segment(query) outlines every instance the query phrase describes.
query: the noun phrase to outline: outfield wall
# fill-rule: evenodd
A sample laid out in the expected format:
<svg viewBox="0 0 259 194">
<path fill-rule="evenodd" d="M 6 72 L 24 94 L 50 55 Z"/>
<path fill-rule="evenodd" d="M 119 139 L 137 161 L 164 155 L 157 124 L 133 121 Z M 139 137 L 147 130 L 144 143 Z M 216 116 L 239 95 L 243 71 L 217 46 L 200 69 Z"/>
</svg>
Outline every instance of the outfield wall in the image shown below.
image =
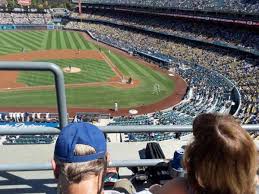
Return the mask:
<svg viewBox="0 0 259 194">
<path fill-rule="evenodd" d="M 10 24 L 3 24 L 5 25 L 0 25 L 0 30 L 49 30 L 60 29 L 60 26 L 55 25 L 53 24 L 46 25 L 26 24 L 18 24 L 14 25 Z"/>
</svg>

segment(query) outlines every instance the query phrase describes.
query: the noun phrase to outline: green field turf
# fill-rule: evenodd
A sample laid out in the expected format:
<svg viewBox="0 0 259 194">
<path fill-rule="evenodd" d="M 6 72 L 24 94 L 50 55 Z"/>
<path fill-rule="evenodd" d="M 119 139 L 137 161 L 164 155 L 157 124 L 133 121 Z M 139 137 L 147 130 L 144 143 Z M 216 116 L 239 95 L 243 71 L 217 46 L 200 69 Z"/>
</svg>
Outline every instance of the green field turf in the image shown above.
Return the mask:
<svg viewBox="0 0 259 194">
<path fill-rule="evenodd" d="M 0 33 L 0 55 L 11 53 L 21 52 L 23 48 L 26 51 L 38 50 L 61 49 L 71 49 L 92 50 L 97 48 L 91 43 L 85 40 L 83 36 L 79 32 L 63 31 L 5 31 Z"/>
<path fill-rule="evenodd" d="M 51 62 L 58 65 L 63 69 L 64 67 L 68 67 L 70 65 L 81 69 L 81 72 L 73 74 L 74 73 L 65 73 L 65 84 L 91 83 L 92 82 L 104 82 L 116 75 L 115 74 L 111 69 L 104 61 L 100 61 L 92 59 L 73 59 L 53 60 L 49 59 L 51 60 L 47 60 L 49 62 Z M 21 72 L 19 73 L 18 82 L 19 82 L 23 83 L 29 86 L 54 85 L 54 79 L 53 75 L 47 72 Z M 43 61 L 47 61 L 46 60 L 40 60 Z"/>
<path fill-rule="evenodd" d="M 107 86 L 71 88 L 67 88 L 66 92 L 68 107 L 113 108 L 114 102 L 118 102 L 120 107 L 128 108 L 157 102 L 169 96 L 174 90 L 174 84 L 170 78 L 148 67 L 131 60 L 108 51 L 102 47 L 106 54 L 124 75 L 140 81 L 140 85 L 131 89 L 125 89 Z M 13 52 L 20 52 L 21 46 L 22 45 L 29 50 L 64 49 L 76 49 L 80 47 L 80 49 L 96 49 L 95 45 L 89 42 L 85 41 L 83 37 L 77 32 L 56 31 L 36 31 L 12 32 L 0 32 L 0 54 L 5 54 Z M 65 74 L 65 83 L 78 83 L 101 82 L 105 81 L 114 76 L 114 73 L 105 62 L 90 59 L 54 60 L 48 60 L 62 67 L 70 65 L 81 68 L 82 71 L 78 74 Z M 51 107 L 56 106 L 56 99 L 54 89 L 49 90 L 19 91 L 0 92 L 0 107 Z M 53 76 L 48 73 L 30 72 L 24 72 L 19 74 L 18 81 L 29 86 L 50 85 L 54 84 Z M 160 88 L 160 94 L 153 94 L 154 84 L 158 84 Z"/>
</svg>

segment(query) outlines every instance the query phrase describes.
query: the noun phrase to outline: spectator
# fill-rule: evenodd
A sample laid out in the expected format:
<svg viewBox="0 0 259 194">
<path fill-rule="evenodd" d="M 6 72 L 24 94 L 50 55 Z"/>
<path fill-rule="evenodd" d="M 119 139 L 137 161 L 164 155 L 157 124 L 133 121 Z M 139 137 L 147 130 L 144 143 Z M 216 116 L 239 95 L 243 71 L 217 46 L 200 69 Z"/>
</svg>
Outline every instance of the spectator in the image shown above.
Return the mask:
<svg viewBox="0 0 259 194">
<path fill-rule="evenodd" d="M 221 49 L 211 46 L 204 46 L 198 45 L 190 41 L 189 43 L 179 43 L 169 38 L 164 38 L 160 36 L 150 36 L 149 34 L 130 31 L 127 27 L 119 28 L 100 24 L 69 22 L 65 28 L 80 29 L 87 29 L 90 34 L 97 39 L 107 44 L 112 45 L 128 52 L 134 52 L 134 54 L 141 52 L 167 61 L 175 67 L 179 75 L 184 78 L 191 88 L 196 88 L 193 93 L 197 93 L 194 97 L 195 101 L 191 104 L 194 108 L 187 106 L 180 111 L 192 117 L 206 111 L 213 112 L 223 112 L 228 111 L 227 104 L 229 104 L 230 95 L 233 88 L 233 84 L 228 85 L 226 78 L 232 81 L 235 85 L 240 87 L 240 95 L 242 99 L 242 103 L 237 115 L 243 124 L 248 124 L 255 121 L 251 119 L 258 114 L 258 93 L 257 89 L 258 81 L 257 77 L 258 71 L 258 59 L 241 53 L 236 54 L 227 49 Z M 206 100 L 200 101 L 201 96 L 210 103 L 206 103 Z M 198 67 L 197 64 L 207 67 L 203 68 Z M 167 118 L 164 124 L 169 124 Z M 218 76 L 215 71 L 222 75 Z M 203 88 L 202 92 L 198 88 Z M 217 98 L 218 103 L 214 103 Z M 204 102 L 204 106 L 199 102 Z M 185 68 L 189 66 L 193 66 L 190 68 Z"/>
<path fill-rule="evenodd" d="M 210 194 L 255 194 L 257 177 L 256 172 L 257 168 L 256 163 L 256 148 L 252 139 L 246 131 L 230 116 L 225 116 L 214 114 L 201 114 L 193 121 L 193 130 L 194 140 L 186 149 L 183 163 L 187 172 L 187 179 L 181 178 L 176 178 L 162 186 L 156 186 L 153 190 L 152 194 L 167 194 L 171 193 L 178 194 L 199 194 L 203 193 Z"/>
<path fill-rule="evenodd" d="M 194 141 L 187 147 L 184 158 L 184 164 L 186 168 L 188 176 L 188 181 L 193 191 L 192 193 L 215 193 L 219 194 L 223 193 L 234 194 L 255 194 L 256 176 L 256 149 L 252 139 L 246 131 L 231 117 L 212 114 L 203 114 L 195 118 L 193 125 L 193 129 Z"/>
<path fill-rule="evenodd" d="M 189 10 L 198 11 L 196 10 L 205 11 L 217 11 L 231 13 L 241 13 L 250 14 L 248 13 L 254 14 L 258 13 L 259 7 L 259 2 L 256 0 L 229 0 L 225 1 L 221 0 L 174 0 L 176 1 L 163 0 L 151 1 L 145 0 L 139 1 L 141 0 L 130 0 L 132 1 L 124 0 L 103 0 L 99 1 L 93 0 L 89 0 L 88 3 L 90 4 L 94 4 L 98 2 L 98 4 L 108 4 L 115 5 L 117 4 L 125 6 L 135 6 L 145 7 L 148 5 L 151 7 L 155 8 L 159 7 L 160 8 L 164 8 L 169 9 L 167 8 L 180 9 Z"/>
<path fill-rule="evenodd" d="M 81 193 L 88 194 L 103 193 L 103 186 L 104 176 L 106 172 L 107 162 L 107 156 L 106 141 L 103 133 L 96 127 L 92 125 L 85 123 L 75 123 L 69 125 L 62 130 L 58 138 L 56 143 L 54 155 L 54 159 L 52 163 L 54 171 L 55 178 L 58 179 L 58 193 L 74 194 L 73 193 L 79 194 Z M 119 194 L 119 192 L 115 191 L 104 191 L 105 194 Z"/>
</svg>

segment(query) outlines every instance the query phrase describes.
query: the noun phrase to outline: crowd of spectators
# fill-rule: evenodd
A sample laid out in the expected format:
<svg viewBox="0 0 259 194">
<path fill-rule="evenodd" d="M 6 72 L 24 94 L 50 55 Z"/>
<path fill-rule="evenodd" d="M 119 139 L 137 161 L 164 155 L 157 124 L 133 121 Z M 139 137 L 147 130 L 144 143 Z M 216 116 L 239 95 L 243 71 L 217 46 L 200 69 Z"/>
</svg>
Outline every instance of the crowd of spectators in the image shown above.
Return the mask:
<svg viewBox="0 0 259 194">
<path fill-rule="evenodd" d="M 20 122 L 35 122 L 39 123 L 50 122 L 58 122 L 58 114 L 56 113 L 44 113 L 36 112 L 38 113 L 32 112 L 0 112 L 0 123 L 2 122 L 6 123 L 15 122 L 19 123 Z"/>
<path fill-rule="evenodd" d="M 255 32 L 231 26 L 230 24 L 221 26 L 217 24 L 210 23 L 206 23 L 187 20 L 179 20 L 172 18 L 168 19 L 165 23 L 165 19 L 160 16 L 152 15 L 154 16 L 146 15 L 138 15 L 129 13 L 125 14 L 118 12 L 105 12 L 101 11 L 99 12 L 95 12 L 92 14 L 82 14 L 79 16 L 76 12 L 71 15 L 72 18 L 80 18 L 85 19 L 106 21 L 111 22 L 117 24 L 127 25 L 154 31 L 156 32 L 165 33 L 170 35 L 209 42 L 225 44 L 236 47 L 243 48 L 249 50 L 254 50 L 259 51 L 259 34 Z"/>
<path fill-rule="evenodd" d="M 2 144 L 5 145 L 18 145 L 35 144 L 49 144 L 54 143 L 55 139 L 55 136 L 53 135 L 8 135 L 6 136 L 5 136 Z"/>
<path fill-rule="evenodd" d="M 51 16 L 51 15 L 47 13 L 46 14 L 38 13 L 0 13 L 0 24 L 13 24 L 11 25 L 20 24 L 47 24 L 52 21 Z"/>
<path fill-rule="evenodd" d="M 256 0 L 252 1 L 248 0 L 230 0 L 226 1 L 222 0 L 176 0 L 172 1 L 164 0 L 159 0 L 155 1 L 145 0 L 140 1 L 138 0 L 101 0 L 103 1 L 97 0 L 89 0 L 88 3 L 95 4 L 95 3 L 100 4 L 100 3 L 107 4 L 111 4 L 136 6 L 153 7 L 166 8 L 194 10 L 209 11 L 217 11 L 241 13 L 250 14 L 258 14 L 259 12 L 259 2 Z"/>
<path fill-rule="evenodd" d="M 36 13 L 38 14 L 28 14 L 28 18 L 31 24 L 44 24 L 48 23 L 48 20 L 46 21 L 43 14 L 42 14 Z"/>
<path fill-rule="evenodd" d="M 258 59 L 253 59 L 241 54 L 235 55 L 228 50 L 212 47 L 198 46 L 194 43 L 186 44 L 178 42 L 175 42 L 169 38 L 151 36 L 146 34 L 130 31 L 125 28 L 119 28 L 100 24 L 71 22 L 65 26 L 68 28 L 87 30 L 95 37 L 100 40 L 130 51 L 139 51 L 148 53 L 154 55 L 166 56 L 176 58 L 182 61 L 187 61 L 193 64 L 199 64 L 212 70 L 214 70 L 234 82 L 241 92 L 242 100 L 242 105 L 238 115 L 239 119 L 244 123 L 253 123 L 258 122 L 259 118 L 258 109 Z M 204 77 L 204 82 L 208 82 L 213 79 L 209 76 L 207 78 L 203 74 L 195 76 L 194 72 L 194 77 Z M 206 87 L 197 86 L 199 88 L 206 90 Z M 181 63 L 180 61 L 175 64 Z M 191 82 L 188 83 L 190 86 Z M 224 84 L 222 87 L 225 88 Z M 222 103 L 225 104 L 226 101 Z"/>
<path fill-rule="evenodd" d="M 187 93 L 182 101 L 174 107 L 167 110 L 161 111 L 151 114 L 144 116 L 131 117 L 119 118 L 114 119 L 110 125 L 115 125 L 119 126 L 124 125 L 191 125 L 194 118 L 198 115 L 202 113 L 209 113 L 216 112 L 224 114 L 228 114 L 230 111 L 232 103 L 231 99 L 231 90 L 233 89 L 233 85 L 217 73 L 198 65 L 193 65 L 188 68 L 178 65 L 176 69 L 178 74 L 185 79 L 189 86 Z M 152 140 L 161 141 L 168 139 L 177 138 L 179 134 L 173 133 L 155 133 L 151 134 L 143 133 L 139 133 L 137 134 L 126 134 L 126 141 L 148 141 Z M 179 136 L 185 135 L 187 133 L 184 133 Z"/>
<path fill-rule="evenodd" d="M 57 127 L 58 125 L 58 113 L 53 113 L 43 112 L 45 113 L 37 112 L 0 112 L 0 126 L 2 125 L 6 126 L 10 125 L 11 126 L 24 126 L 29 127 L 42 126 L 40 125 L 51 127 Z M 55 139 L 55 135 L 9 135 L 5 136 L 0 136 L 0 144 L 7 145 L 15 145 L 36 144 L 49 144 L 53 143 Z"/>
<path fill-rule="evenodd" d="M 13 24 L 13 20 L 11 14 L 9 13 L 1 13 L 0 11 L 0 16 L 1 20 L 0 18 L 0 24 Z"/>
</svg>

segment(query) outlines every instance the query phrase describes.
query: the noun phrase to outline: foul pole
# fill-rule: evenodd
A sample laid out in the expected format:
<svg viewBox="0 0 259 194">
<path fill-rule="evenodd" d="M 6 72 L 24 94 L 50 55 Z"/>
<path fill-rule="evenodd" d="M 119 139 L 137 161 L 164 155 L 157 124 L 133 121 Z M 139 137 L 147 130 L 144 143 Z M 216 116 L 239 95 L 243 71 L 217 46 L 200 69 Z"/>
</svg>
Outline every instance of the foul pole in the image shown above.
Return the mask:
<svg viewBox="0 0 259 194">
<path fill-rule="evenodd" d="M 78 0 L 78 5 L 79 11 L 79 15 L 81 15 L 82 11 L 81 5 L 82 1 L 81 3 L 82 0 Z"/>
</svg>

